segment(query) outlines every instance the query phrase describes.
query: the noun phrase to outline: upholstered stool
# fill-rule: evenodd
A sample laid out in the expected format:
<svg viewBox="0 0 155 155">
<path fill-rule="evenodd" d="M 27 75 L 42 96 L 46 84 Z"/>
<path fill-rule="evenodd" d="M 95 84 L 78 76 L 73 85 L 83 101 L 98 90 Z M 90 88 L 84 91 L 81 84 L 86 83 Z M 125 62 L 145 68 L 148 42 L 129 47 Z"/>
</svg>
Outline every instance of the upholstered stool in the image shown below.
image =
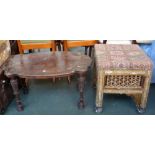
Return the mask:
<svg viewBox="0 0 155 155">
<path fill-rule="evenodd" d="M 103 106 L 103 94 L 105 93 L 122 94 L 126 94 L 132 97 L 136 103 L 138 111 L 139 112 L 141 113 L 145 111 L 149 89 L 151 76 L 152 72 L 152 63 L 149 57 L 147 57 L 145 53 L 143 51 L 138 45 L 134 44 L 128 45 L 100 44 L 96 44 L 95 47 L 95 62 L 96 66 L 97 82 L 96 104 L 96 112 L 102 112 Z"/>
</svg>

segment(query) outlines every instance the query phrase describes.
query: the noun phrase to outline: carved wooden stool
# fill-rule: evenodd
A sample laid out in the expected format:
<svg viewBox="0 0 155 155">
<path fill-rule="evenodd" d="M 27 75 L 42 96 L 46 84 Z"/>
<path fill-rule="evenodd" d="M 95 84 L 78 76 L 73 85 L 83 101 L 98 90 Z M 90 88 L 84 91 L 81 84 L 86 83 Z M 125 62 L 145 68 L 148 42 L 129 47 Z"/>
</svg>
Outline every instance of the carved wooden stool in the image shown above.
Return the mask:
<svg viewBox="0 0 155 155">
<path fill-rule="evenodd" d="M 137 45 L 132 44 L 132 45 L 110 45 L 97 44 L 99 45 L 95 45 L 95 61 L 96 65 L 97 83 L 96 104 L 96 112 L 102 112 L 103 108 L 103 95 L 104 93 L 125 94 L 129 95 L 133 98 L 136 103 L 138 112 L 142 113 L 143 112 L 145 111 L 147 100 L 152 72 L 152 64 L 151 60 L 147 57 L 143 50 Z"/>
</svg>

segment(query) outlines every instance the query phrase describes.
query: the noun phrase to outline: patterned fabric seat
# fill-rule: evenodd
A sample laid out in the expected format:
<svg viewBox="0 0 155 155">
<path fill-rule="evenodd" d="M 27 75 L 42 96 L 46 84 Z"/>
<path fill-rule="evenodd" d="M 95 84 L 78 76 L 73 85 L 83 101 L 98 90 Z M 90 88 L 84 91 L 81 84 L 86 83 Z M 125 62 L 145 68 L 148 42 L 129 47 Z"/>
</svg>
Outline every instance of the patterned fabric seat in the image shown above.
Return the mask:
<svg viewBox="0 0 155 155">
<path fill-rule="evenodd" d="M 152 64 L 150 60 L 143 50 L 137 45 L 109 45 L 107 44 L 103 46 L 102 44 L 99 44 L 95 45 L 95 51 L 96 62 L 97 68 L 108 69 L 130 69 L 137 70 L 141 69 L 144 70 L 148 70 L 152 69 Z"/>
</svg>

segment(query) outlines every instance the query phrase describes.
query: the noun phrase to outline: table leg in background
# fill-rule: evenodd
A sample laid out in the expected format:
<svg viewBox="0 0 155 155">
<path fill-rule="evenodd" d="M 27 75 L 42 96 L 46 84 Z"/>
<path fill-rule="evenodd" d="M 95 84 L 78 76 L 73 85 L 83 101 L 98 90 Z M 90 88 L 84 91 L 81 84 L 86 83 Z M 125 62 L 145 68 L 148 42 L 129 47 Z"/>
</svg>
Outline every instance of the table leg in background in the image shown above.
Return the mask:
<svg viewBox="0 0 155 155">
<path fill-rule="evenodd" d="M 85 80 L 86 76 L 85 78 L 86 74 L 86 72 L 78 72 L 78 77 L 79 75 L 78 80 L 78 87 L 80 94 L 80 100 L 78 104 L 79 109 L 80 108 L 84 108 L 85 107 L 84 96 L 84 90 Z"/>
<path fill-rule="evenodd" d="M 13 78 L 12 76 L 10 80 L 14 95 L 15 95 L 16 102 L 17 106 L 17 110 L 19 111 L 23 111 L 24 109 L 24 107 L 20 99 L 20 94 L 18 86 L 18 81 L 16 77 L 14 75 Z"/>
</svg>

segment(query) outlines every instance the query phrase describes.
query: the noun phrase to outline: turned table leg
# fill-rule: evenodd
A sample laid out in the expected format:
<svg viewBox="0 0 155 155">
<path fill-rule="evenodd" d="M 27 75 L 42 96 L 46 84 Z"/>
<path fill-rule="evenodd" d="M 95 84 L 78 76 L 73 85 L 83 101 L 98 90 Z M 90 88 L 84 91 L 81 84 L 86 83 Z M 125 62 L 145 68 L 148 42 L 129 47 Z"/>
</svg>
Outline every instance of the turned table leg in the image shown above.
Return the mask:
<svg viewBox="0 0 155 155">
<path fill-rule="evenodd" d="M 80 108 L 84 108 L 85 107 L 84 96 L 84 90 L 85 80 L 86 72 L 79 72 L 78 75 L 79 76 L 78 83 L 78 87 L 80 94 L 80 100 L 78 104 L 79 109 Z"/>
<path fill-rule="evenodd" d="M 11 77 L 11 78 L 10 82 L 13 90 L 13 92 L 15 96 L 17 106 L 17 110 L 19 111 L 23 111 L 24 109 L 24 105 L 23 107 L 22 103 L 20 99 L 20 95 L 18 85 L 18 81 L 16 77 Z"/>
<path fill-rule="evenodd" d="M 21 79 L 23 92 L 24 94 L 28 94 L 29 91 L 27 81 L 26 83 L 26 79 L 23 78 Z"/>
</svg>

